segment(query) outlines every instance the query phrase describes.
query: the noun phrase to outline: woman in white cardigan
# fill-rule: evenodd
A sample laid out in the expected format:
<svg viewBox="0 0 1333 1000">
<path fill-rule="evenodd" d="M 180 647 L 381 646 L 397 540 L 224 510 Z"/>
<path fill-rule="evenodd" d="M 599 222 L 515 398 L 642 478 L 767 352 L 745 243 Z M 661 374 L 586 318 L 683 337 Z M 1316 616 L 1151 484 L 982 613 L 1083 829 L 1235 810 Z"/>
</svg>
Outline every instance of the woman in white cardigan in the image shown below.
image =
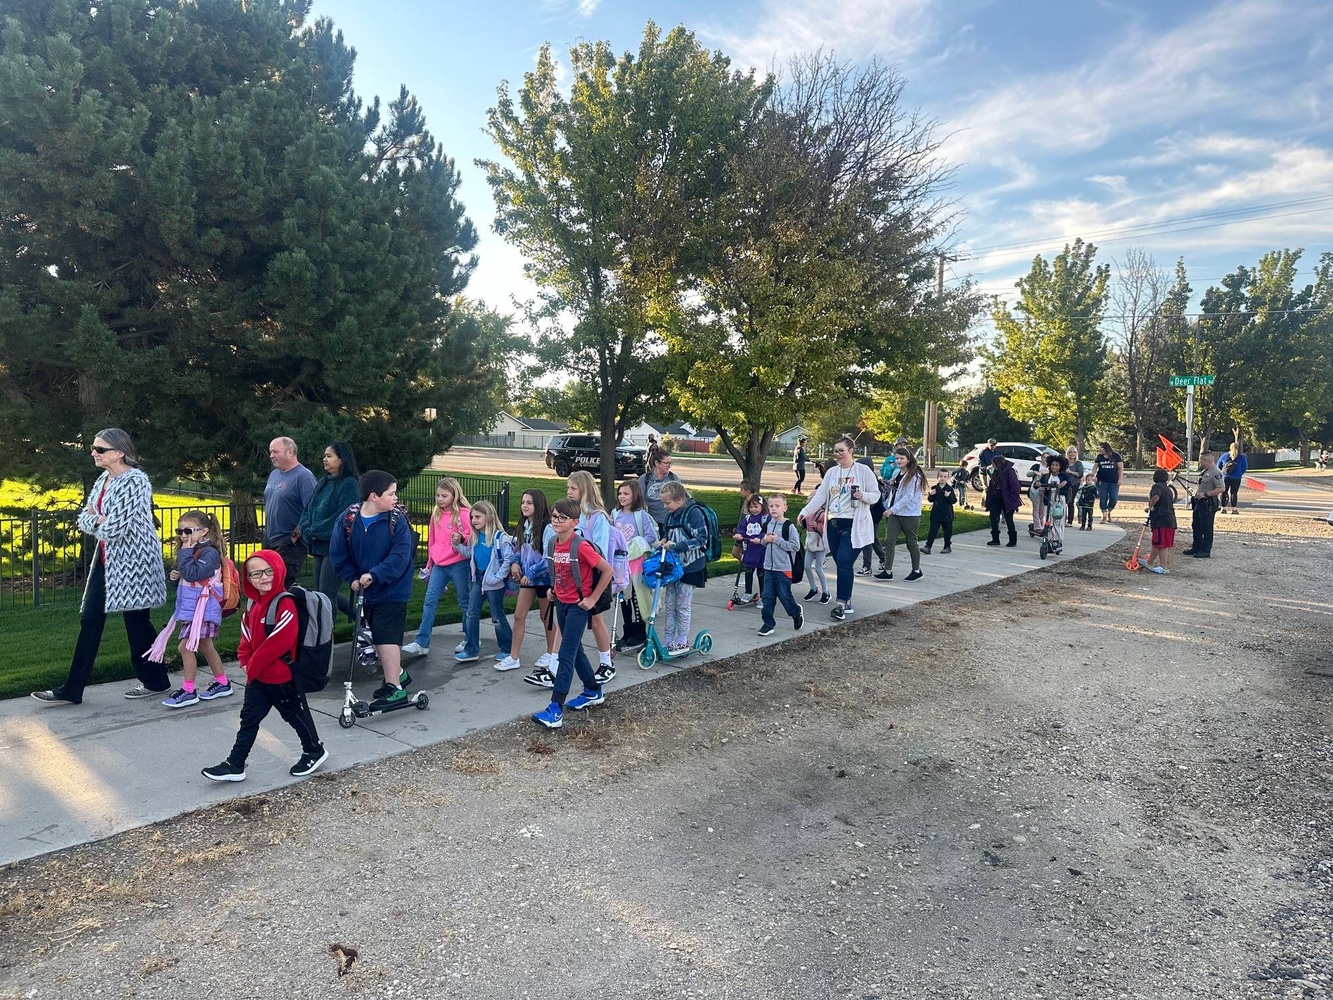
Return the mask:
<svg viewBox="0 0 1333 1000">
<path fill-rule="evenodd" d="M 829 549 L 837 567 L 836 580 L 836 602 L 831 614 L 834 619 L 841 620 L 855 611 L 851 605 L 855 557 L 860 550 L 873 541 L 874 531 L 869 507 L 880 498 L 879 483 L 873 470 L 855 461 L 854 442 L 844 436 L 836 442 L 833 449 L 836 464 L 827 470 L 820 484 L 798 517 L 801 522 L 822 508 L 826 515 L 826 536 Z"/>
<path fill-rule="evenodd" d="M 108 613 L 123 612 L 133 665 L 140 682 L 124 694 L 129 699 L 145 698 L 171 690 L 165 665 L 146 659 L 157 635 L 149 612 L 166 601 L 166 576 L 161 543 L 152 513 L 152 487 L 145 473 L 140 470 L 131 437 L 119 428 L 108 428 L 96 434 L 91 449 L 93 462 L 103 472 L 92 488 L 77 521 L 80 529 L 97 541 L 84 594 L 79 632 L 69 674 L 60 689 L 32 692 L 35 699 L 49 705 L 80 704 L 89 681 Z"/>
</svg>

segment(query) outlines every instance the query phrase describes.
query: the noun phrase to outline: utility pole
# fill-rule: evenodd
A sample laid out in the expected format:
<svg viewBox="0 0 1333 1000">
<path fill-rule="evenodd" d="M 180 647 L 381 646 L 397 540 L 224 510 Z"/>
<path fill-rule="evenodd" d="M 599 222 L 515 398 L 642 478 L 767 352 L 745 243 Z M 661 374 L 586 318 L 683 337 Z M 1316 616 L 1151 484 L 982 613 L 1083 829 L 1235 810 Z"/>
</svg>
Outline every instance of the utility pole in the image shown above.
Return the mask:
<svg viewBox="0 0 1333 1000">
<path fill-rule="evenodd" d="M 938 405 L 936 401 L 928 400 L 925 405 L 923 436 L 923 451 L 926 468 L 932 470 L 936 468 Z M 943 299 L 945 258 L 942 252 L 938 257 L 936 275 L 936 292 L 938 298 Z"/>
</svg>

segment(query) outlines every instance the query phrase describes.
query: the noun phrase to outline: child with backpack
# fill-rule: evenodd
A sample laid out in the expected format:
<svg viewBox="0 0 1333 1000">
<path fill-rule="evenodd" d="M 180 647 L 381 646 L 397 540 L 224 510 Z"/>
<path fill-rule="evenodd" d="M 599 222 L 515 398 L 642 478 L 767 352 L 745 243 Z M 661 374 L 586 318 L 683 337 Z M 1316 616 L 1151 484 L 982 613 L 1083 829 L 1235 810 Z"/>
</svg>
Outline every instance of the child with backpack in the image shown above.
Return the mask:
<svg viewBox="0 0 1333 1000">
<path fill-rule="evenodd" d="M 506 671 L 521 668 L 521 648 L 525 635 L 526 619 L 534 603 L 538 604 L 540 621 L 545 629 L 546 651 L 537 658 L 534 672 L 523 678 L 524 682 L 544 687 L 548 678 L 553 682 L 551 670 L 558 662 L 559 635 L 549 594 L 550 583 L 549 568 L 544 555 L 549 539 L 555 536 L 550 523 L 547 497 L 541 490 L 531 489 L 524 492 L 520 500 L 520 523 L 515 537 L 516 557 L 510 568 L 511 580 L 517 581 L 518 589 L 509 656 L 495 663 L 495 670 Z"/>
<path fill-rule="evenodd" d="M 1177 523 L 1174 505 L 1177 497 L 1168 481 L 1168 471 L 1158 467 L 1153 474 L 1153 482 L 1149 497 L 1148 522 L 1151 529 L 1151 549 L 1145 564 L 1151 572 L 1161 575 L 1169 575 L 1169 553 L 1173 547 Z"/>
<path fill-rule="evenodd" d="M 1098 499 L 1095 477 L 1095 473 L 1089 472 L 1084 476 L 1082 484 L 1077 490 L 1076 501 L 1079 517 L 1079 530 L 1092 531 L 1092 515 Z"/>
<path fill-rule="evenodd" d="M 364 594 L 364 613 L 383 672 L 384 684 L 374 692 L 375 708 L 405 700 L 410 677 L 401 667 L 401 644 L 405 628 L 407 602 L 411 594 L 416 539 L 405 510 L 397 502 L 397 480 L 388 472 L 373 469 L 360 476 L 361 504 L 350 508 L 341 528 L 335 531 L 329 553 L 339 577 L 350 583 L 353 593 Z M 468 594 L 470 590 L 470 574 L 466 579 Z"/>
<path fill-rule="evenodd" d="M 606 559 L 575 530 L 581 511 L 579 502 L 565 497 L 554 504 L 551 522 L 555 530 L 550 558 L 557 617 L 561 634 L 561 646 L 549 704 L 544 710 L 531 716 L 536 723 L 548 729 L 561 728 L 565 709 L 576 711 L 604 703 L 604 694 L 583 648 L 583 635 L 598 603 L 612 583 L 612 568 Z M 583 691 L 573 699 L 566 700 L 575 672 L 583 684 Z"/>
<path fill-rule="evenodd" d="M 658 548 L 670 548 L 678 554 L 683 568 L 682 578 L 664 587 L 659 602 L 659 610 L 664 620 L 663 639 L 670 654 L 688 649 L 691 626 L 693 590 L 706 586 L 706 567 L 710 538 L 708 520 L 700 504 L 694 502 L 681 483 L 667 483 L 661 489 L 661 499 L 668 512 L 664 536 L 657 542 Z"/>
<path fill-rule="evenodd" d="M 509 655 L 513 640 L 513 634 L 503 605 L 510 566 L 516 557 L 513 542 L 494 505 L 487 501 L 477 501 L 471 509 L 471 544 L 463 543 L 458 548 L 467 556 L 474 583 L 471 589 L 471 597 L 464 619 L 464 650 L 456 657 L 461 663 L 479 659 L 479 624 L 483 602 L 487 603 L 500 653 L 496 658 L 501 661 Z"/>
<path fill-rule="evenodd" d="M 237 736 L 229 756 L 217 766 L 202 769 L 202 774 L 213 781 L 238 782 L 246 779 L 246 763 L 263 720 L 275 707 L 301 740 L 302 755 L 288 773 L 299 778 L 311 774 L 327 759 L 327 752 L 319 740 L 306 698 L 297 688 L 291 666 L 298 649 L 300 636 L 296 604 L 292 596 L 285 594 L 286 566 L 279 552 L 262 548 L 245 561 L 242 576 L 242 589 L 249 602 L 242 620 L 238 660 L 247 677 Z M 271 629 L 265 627 L 265 619 L 275 598 L 278 602 Z"/>
<path fill-rule="evenodd" d="M 742 548 L 741 561 L 745 576 L 745 590 L 740 603 L 747 604 L 758 600 L 763 590 L 765 547 L 762 540 L 768 516 L 765 512 L 765 500 L 760 494 L 753 494 L 745 501 L 744 516 L 738 525 L 733 537 Z M 758 576 L 758 587 L 754 585 L 756 572 Z"/>
<path fill-rule="evenodd" d="M 181 687 L 161 702 L 165 707 L 178 708 L 196 704 L 200 701 L 230 696 L 233 692 L 220 656 L 213 641 L 219 631 L 222 615 L 223 582 L 222 531 L 213 513 L 192 510 L 180 516 L 176 533 L 178 549 L 177 563 L 168 578 L 178 583 L 173 620 L 180 625 L 178 646 L 184 675 Z M 202 653 L 212 672 L 212 680 L 204 691 L 196 691 L 197 662 L 196 651 Z M 147 656 L 161 663 L 172 629 L 164 628 Z"/>
<path fill-rule="evenodd" d="M 594 477 L 584 469 L 571 473 L 567 482 L 567 497 L 579 504 L 580 512 L 577 529 L 583 538 L 594 543 L 601 554 L 609 560 L 611 555 L 611 520 Z M 596 671 L 599 686 L 615 678 L 616 670 L 612 662 L 610 630 L 601 614 L 594 614 L 590 626 L 598 651 L 599 662 Z"/>
<path fill-rule="evenodd" d="M 818 597 L 820 604 L 827 604 L 832 600 L 825 569 L 825 564 L 829 549 L 826 533 L 825 515 L 822 509 L 815 512 L 805 519 L 805 561 L 811 587 L 802 600 L 808 602 Z"/>
<path fill-rule="evenodd" d="M 642 568 L 643 561 L 658 539 L 656 524 L 646 509 L 646 501 L 638 479 L 628 479 L 618 487 L 617 498 L 620 507 L 615 523 L 627 541 L 627 549 L 630 584 L 623 599 L 624 613 L 624 626 L 622 636 L 616 643 L 616 649 L 625 651 L 638 649 L 646 643 L 646 612 L 651 606 L 651 594 L 643 579 Z"/>
<path fill-rule="evenodd" d="M 764 523 L 764 532 L 759 541 L 763 553 L 762 602 L 762 623 L 757 635 L 770 636 L 775 630 L 774 610 L 776 602 L 781 601 L 783 608 L 793 620 L 793 629 L 800 630 L 803 625 L 803 612 L 791 593 L 793 571 L 802 546 L 799 531 L 786 517 L 787 501 L 781 494 L 775 494 L 768 499 L 768 515 Z"/>
<path fill-rule="evenodd" d="M 438 604 L 448 586 L 452 583 L 460 612 L 465 616 L 471 600 L 472 577 L 466 557 L 459 551 L 458 546 L 467 543 L 472 531 L 469 503 L 456 479 L 443 476 L 436 485 L 436 506 L 428 522 L 427 535 L 427 562 L 421 573 L 421 577 L 428 580 L 421 621 L 414 641 L 402 647 L 401 653 L 410 656 L 425 656 L 429 650 Z M 456 659 L 463 654 L 465 640 L 455 647 Z"/>
</svg>

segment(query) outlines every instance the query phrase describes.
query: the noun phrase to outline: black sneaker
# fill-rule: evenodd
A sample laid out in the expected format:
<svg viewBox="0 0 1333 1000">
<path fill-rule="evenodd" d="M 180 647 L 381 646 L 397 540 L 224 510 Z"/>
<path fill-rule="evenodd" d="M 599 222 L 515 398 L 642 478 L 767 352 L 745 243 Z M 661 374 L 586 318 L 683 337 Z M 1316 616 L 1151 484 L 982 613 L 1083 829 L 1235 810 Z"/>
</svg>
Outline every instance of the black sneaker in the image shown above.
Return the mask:
<svg viewBox="0 0 1333 1000">
<path fill-rule="evenodd" d="M 856 570 L 856 575 L 871 575 L 871 570 L 869 566 L 862 566 Z"/>
<path fill-rule="evenodd" d="M 952 549 L 950 544 L 946 544 L 942 550 L 942 554 L 951 554 Z"/>
<path fill-rule="evenodd" d="M 202 769 L 201 773 L 206 777 L 215 781 L 237 782 L 245 780 L 246 774 L 244 767 L 238 767 L 227 760 L 215 766 Z"/>
<path fill-rule="evenodd" d="M 831 612 L 831 617 L 840 621 L 845 619 L 845 607 L 841 603 L 834 606 Z"/>
<path fill-rule="evenodd" d="M 831 594 L 825 593 L 821 595 L 819 602 L 822 605 L 827 605 L 831 600 Z"/>
<path fill-rule="evenodd" d="M 801 630 L 804 623 L 804 618 L 803 614 L 798 614 L 793 620 L 793 630 Z"/>
<path fill-rule="evenodd" d="M 882 570 L 874 575 L 876 579 L 885 580 L 890 580 L 894 579 L 892 571 Z"/>
<path fill-rule="evenodd" d="M 775 631 L 775 625 L 763 624 L 757 632 L 757 635 L 763 637 L 772 635 Z"/>
<path fill-rule="evenodd" d="M 1000 546 L 1001 542 L 997 539 L 992 539 L 984 543 L 988 546 Z"/>
<path fill-rule="evenodd" d="M 616 674 L 616 667 L 612 664 L 599 664 L 594 671 L 594 677 L 599 688 L 615 678 Z"/>
<path fill-rule="evenodd" d="M 524 682 L 540 688 L 552 689 L 554 686 L 554 674 L 548 669 L 539 667 L 529 674 L 523 677 Z"/>
<path fill-rule="evenodd" d="M 814 599 L 819 595 L 819 591 L 816 589 L 811 589 L 803 598 L 804 601 L 808 602 Z"/>
<path fill-rule="evenodd" d="M 923 575 L 920 570 L 913 570 L 906 576 L 905 580 L 909 582 L 920 579 Z"/>
<path fill-rule="evenodd" d="M 386 682 L 379 687 L 373 692 L 372 699 L 377 701 L 386 697 L 398 689 L 395 685 Z"/>
<path fill-rule="evenodd" d="M 303 753 L 295 765 L 289 769 L 289 775 L 301 777 L 306 776 L 314 772 L 328 758 L 328 751 L 321 746 L 317 753 Z"/>
</svg>

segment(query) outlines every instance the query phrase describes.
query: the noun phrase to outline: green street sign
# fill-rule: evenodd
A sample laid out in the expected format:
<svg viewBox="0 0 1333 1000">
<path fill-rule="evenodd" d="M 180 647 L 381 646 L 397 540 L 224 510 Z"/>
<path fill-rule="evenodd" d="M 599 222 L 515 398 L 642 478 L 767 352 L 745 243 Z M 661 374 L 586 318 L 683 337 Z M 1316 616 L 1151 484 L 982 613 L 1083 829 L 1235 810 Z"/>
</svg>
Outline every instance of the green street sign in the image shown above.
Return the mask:
<svg viewBox="0 0 1333 1000">
<path fill-rule="evenodd" d="M 1214 384 L 1215 380 L 1215 375 L 1174 375 L 1169 377 L 1169 384 L 1171 387 L 1206 386 Z"/>
</svg>

